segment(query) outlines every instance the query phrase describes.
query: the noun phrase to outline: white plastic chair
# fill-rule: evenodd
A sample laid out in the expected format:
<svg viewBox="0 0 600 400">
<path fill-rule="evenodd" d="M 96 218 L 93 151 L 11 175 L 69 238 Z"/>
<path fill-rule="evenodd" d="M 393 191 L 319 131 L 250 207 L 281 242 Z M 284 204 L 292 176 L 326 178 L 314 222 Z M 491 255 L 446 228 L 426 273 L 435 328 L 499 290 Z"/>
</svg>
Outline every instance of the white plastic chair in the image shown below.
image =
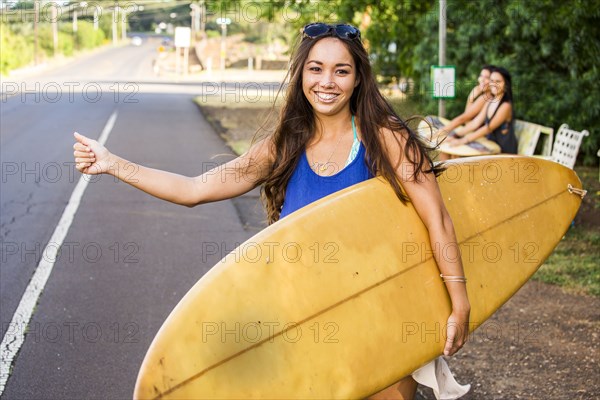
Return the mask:
<svg viewBox="0 0 600 400">
<path fill-rule="evenodd" d="M 574 167 L 581 143 L 584 137 L 589 135 L 589 133 L 586 129 L 580 132 L 570 129 L 567 124 L 562 124 L 557 132 L 550 159 L 555 162 L 559 163 L 572 169 Z"/>
</svg>

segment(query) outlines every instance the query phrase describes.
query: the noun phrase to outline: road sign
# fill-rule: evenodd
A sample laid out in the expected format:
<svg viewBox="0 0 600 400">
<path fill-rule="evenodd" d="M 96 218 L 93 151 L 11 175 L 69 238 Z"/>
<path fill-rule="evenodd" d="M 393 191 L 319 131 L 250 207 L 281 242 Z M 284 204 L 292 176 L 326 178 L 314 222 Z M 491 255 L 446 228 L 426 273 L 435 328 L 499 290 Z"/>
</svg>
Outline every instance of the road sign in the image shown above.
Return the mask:
<svg viewBox="0 0 600 400">
<path fill-rule="evenodd" d="M 433 98 L 455 98 L 455 66 L 432 66 L 431 69 L 432 91 Z"/>
<path fill-rule="evenodd" d="M 216 23 L 220 25 L 226 24 L 225 25 L 231 24 L 231 19 L 229 18 L 217 18 Z"/>
<path fill-rule="evenodd" d="M 187 27 L 176 27 L 175 30 L 175 37 L 174 41 L 175 43 L 175 47 L 180 48 L 189 48 L 191 43 L 191 28 Z"/>
</svg>

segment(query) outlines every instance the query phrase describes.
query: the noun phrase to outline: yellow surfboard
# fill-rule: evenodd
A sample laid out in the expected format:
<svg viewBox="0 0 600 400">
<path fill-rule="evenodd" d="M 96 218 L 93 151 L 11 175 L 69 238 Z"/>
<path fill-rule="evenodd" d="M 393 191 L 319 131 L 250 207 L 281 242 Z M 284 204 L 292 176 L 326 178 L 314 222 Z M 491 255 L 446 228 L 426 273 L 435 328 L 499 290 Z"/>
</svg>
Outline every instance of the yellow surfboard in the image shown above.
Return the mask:
<svg viewBox="0 0 600 400">
<path fill-rule="evenodd" d="M 193 286 L 167 319 L 149 349 L 139 373 L 134 395 L 137 399 L 323 399 L 362 398 L 385 387 L 441 354 L 445 339 L 446 320 L 450 312 L 450 301 L 432 254 L 427 232 L 412 205 L 403 205 L 386 182 L 374 178 L 320 200 L 273 224 L 230 253 Z M 539 159 L 514 156 L 491 156 L 454 160 L 438 179 L 456 230 L 466 274 L 473 329 L 485 321 L 522 286 L 548 256 L 566 232 L 581 203 L 581 182 L 573 171 L 555 163 Z M 438 248 L 443 257 L 454 257 L 453 248 Z"/>
</svg>

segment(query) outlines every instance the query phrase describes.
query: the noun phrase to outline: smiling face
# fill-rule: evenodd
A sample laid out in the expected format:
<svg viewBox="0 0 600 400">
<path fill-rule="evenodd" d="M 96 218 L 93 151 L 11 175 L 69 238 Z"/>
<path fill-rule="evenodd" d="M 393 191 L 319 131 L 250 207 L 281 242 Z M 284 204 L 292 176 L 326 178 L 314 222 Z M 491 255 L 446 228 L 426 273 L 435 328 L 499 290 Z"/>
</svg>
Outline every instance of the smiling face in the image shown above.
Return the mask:
<svg viewBox="0 0 600 400">
<path fill-rule="evenodd" d="M 493 96 L 500 96 L 504 93 L 505 81 L 503 76 L 498 72 L 493 72 L 490 77 L 490 90 Z"/>
<path fill-rule="evenodd" d="M 308 100 L 316 114 L 329 116 L 344 112 L 349 112 L 349 103 L 354 89 L 358 84 L 356 67 L 352 56 L 340 39 L 329 37 L 320 40 L 312 47 L 304 64 L 302 75 L 302 85 L 304 94 Z"/>
<path fill-rule="evenodd" d="M 486 69 L 482 69 L 478 78 L 478 82 L 481 90 L 485 90 L 489 83 L 490 79 L 490 71 Z"/>
</svg>

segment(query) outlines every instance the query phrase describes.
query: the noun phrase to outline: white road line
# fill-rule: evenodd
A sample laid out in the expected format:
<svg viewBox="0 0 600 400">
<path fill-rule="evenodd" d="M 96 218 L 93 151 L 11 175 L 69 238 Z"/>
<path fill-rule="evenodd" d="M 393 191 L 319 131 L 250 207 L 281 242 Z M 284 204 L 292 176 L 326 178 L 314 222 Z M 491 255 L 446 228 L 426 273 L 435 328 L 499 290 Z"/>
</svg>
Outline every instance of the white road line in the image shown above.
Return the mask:
<svg viewBox="0 0 600 400">
<path fill-rule="evenodd" d="M 9 377 L 11 365 L 24 341 L 25 337 L 25 330 L 32 316 L 34 309 L 51 273 L 58 255 L 58 251 L 70 227 L 84 192 L 89 182 L 89 176 L 82 174 L 59 221 L 46 247 L 42 253 L 43 255 L 24 293 L 0 345 L 0 395 L 2 395 Z M 108 120 L 98 140 L 102 144 L 104 144 L 113 128 L 117 118 L 117 111 L 115 111 Z"/>
</svg>

